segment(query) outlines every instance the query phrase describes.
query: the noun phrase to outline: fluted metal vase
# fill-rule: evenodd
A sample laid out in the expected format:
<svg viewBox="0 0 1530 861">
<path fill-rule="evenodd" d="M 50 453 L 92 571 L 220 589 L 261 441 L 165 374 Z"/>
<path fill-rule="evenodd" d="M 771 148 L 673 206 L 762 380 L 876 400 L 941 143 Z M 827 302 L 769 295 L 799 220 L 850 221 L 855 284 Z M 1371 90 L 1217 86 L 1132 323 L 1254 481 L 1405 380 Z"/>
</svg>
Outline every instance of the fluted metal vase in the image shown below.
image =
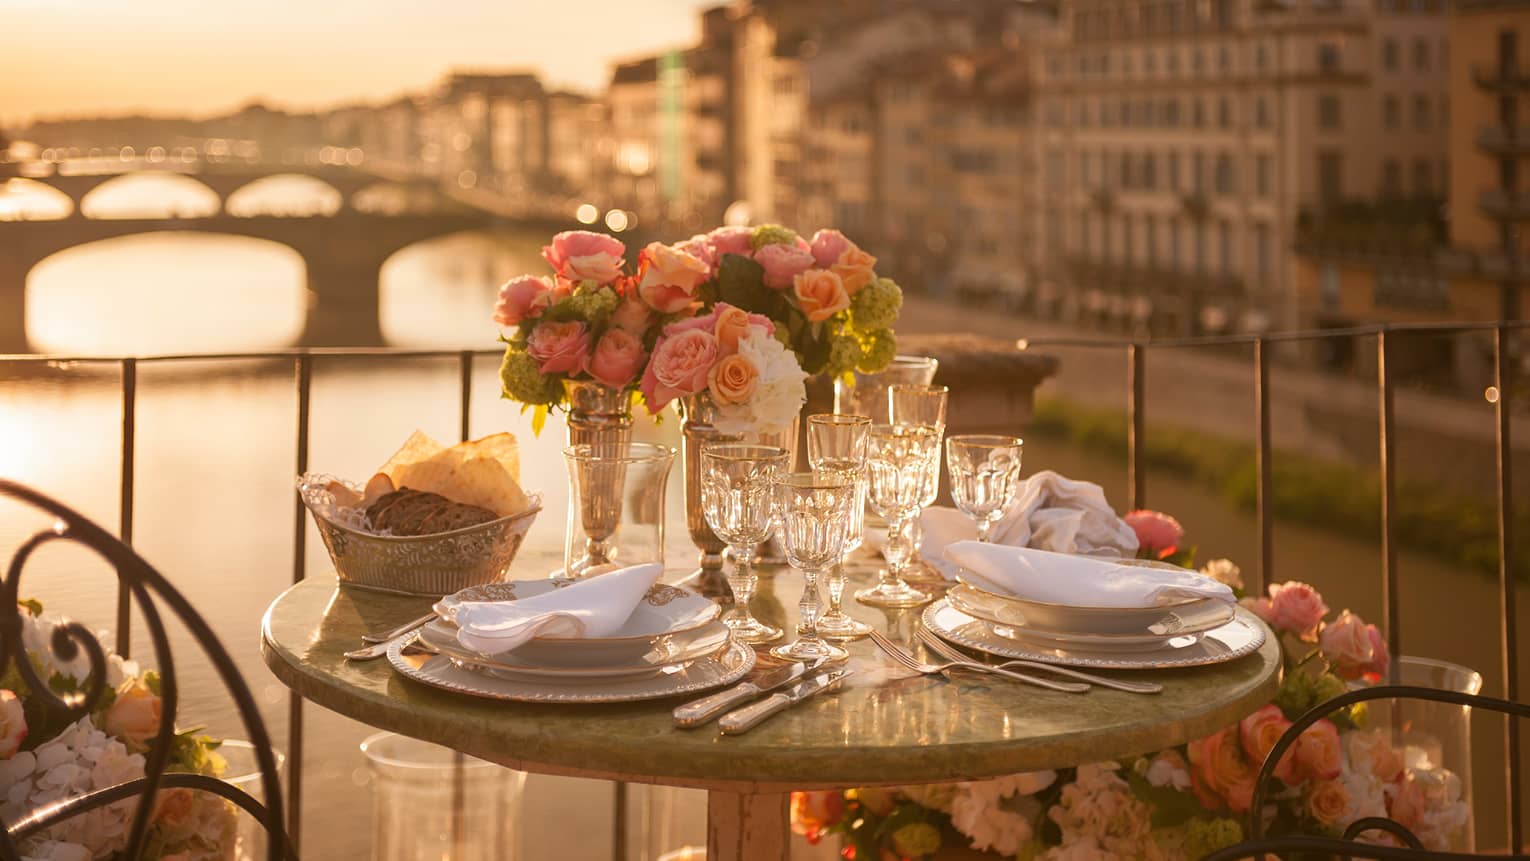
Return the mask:
<svg viewBox="0 0 1530 861">
<path fill-rule="evenodd" d="M 718 407 L 706 393 L 678 399 L 675 404 L 681 419 L 684 479 L 684 498 L 688 533 L 700 552 L 698 586 L 704 594 L 714 597 L 730 595 L 722 573 L 726 544 L 714 534 L 706 520 L 702 504 L 700 452 L 708 443 L 746 443 L 776 446 L 788 451 L 788 469 L 796 469 L 800 418 L 794 418 L 789 426 L 755 430 L 734 434 L 725 434 L 715 428 Z M 761 545 L 759 556 L 761 561 L 770 562 L 778 555 L 771 550 L 774 538 Z"/>
<path fill-rule="evenodd" d="M 579 485 L 579 524 L 588 544 L 578 562 L 553 572 L 553 576 L 577 576 L 581 570 L 609 565 L 605 550 L 619 523 L 627 470 L 616 461 L 629 455 L 633 425 L 630 390 L 614 388 L 594 381 L 567 381 L 565 385 L 568 397 L 568 444 L 570 448 L 585 446 L 594 457 L 576 459 L 569 467 L 579 473 L 571 477 Z"/>
</svg>

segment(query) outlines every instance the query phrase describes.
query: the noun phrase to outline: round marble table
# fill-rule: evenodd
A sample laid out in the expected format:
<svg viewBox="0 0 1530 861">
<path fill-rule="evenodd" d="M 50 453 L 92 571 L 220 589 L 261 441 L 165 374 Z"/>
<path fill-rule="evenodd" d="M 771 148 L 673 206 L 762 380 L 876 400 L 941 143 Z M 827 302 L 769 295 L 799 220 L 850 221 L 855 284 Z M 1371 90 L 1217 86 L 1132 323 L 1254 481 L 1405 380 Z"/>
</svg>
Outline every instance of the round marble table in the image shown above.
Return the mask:
<svg viewBox="0 0 1530 861">
<path fill-rule="evenodd" d="M 477 757 L 533 772 L 693 787 L 709 790 L 709 859 L 784 859 L 788 840 L 787 793 L 792 790 L 962 780 L 1132 756 L 1186 741 L 1236 721 L 1272 697 L 1279 683 L 1280 655 L 1273 637 L 1254 655 L 1212 667 L 1150 673 L 1165 691 L 1149 696 L 1096 688 L 1084 695 L 1059 693 L 991 677 L 962 675 L 954 679 L 911 676 L 877 653 L 868 640 L 851 644 L 853 674 L 840 693 L 818 696 L 740 736 L 722 737 L 713 726 L 679 731 L 670 722 L 674 700 L 618 705 L 566 706 L 489 701 L 430 688 L 397 676 L 385 660 L 351 664 L 342 658 L 364 632 L 385 629 L 423 614 L 431 601 L 342 587 L 329 575 L 295 584 L 271 605 L 263 622 L 262 653 L 273 673 L 304 698 L 368 724 L 448 746 Z M 774 624 L 793 625 L 801 579 L 791 571 L 765 572 L 753 608 Z M 849 612 L 906 642 L 917 623 L 918 611 L 880 611 L 849 602 Z M 856 569 L 848 594 L 871 573 Z"/>
</svg>

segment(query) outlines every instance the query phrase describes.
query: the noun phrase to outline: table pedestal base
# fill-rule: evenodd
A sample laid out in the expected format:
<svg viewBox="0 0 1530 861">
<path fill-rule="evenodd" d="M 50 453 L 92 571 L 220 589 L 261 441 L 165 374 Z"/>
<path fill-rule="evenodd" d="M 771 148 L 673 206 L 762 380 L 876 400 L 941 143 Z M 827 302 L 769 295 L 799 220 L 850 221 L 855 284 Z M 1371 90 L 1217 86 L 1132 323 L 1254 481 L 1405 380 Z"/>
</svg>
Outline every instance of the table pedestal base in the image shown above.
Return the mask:
<svg viewBox="0 0 1530 861">
<path fill-rule="evenodd" d="M 708 794 L 708 861 L 786 861 L 789 855 L 790 825 L 787 793 L 742 794 L 712 790 Z"/>
</svg>

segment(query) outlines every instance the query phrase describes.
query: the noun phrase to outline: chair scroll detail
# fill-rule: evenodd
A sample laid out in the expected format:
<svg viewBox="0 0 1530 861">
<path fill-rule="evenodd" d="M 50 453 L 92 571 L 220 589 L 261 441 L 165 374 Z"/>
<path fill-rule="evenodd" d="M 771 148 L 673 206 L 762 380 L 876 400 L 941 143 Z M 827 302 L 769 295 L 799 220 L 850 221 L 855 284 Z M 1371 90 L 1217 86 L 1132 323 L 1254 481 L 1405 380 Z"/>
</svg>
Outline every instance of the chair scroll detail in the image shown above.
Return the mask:
<svg viewBox="0 0 1530 861">
<path fill-rule="evenodd" d="M 1513 849 L 1510 854 L 1496 853 L 1489 855 L 1427 850 L 1415 835 L 1400 823 L 1385 817 L 1367 817 L 1352 823 L 1341 838 L 1300 835 L 1266 837 L 1262 835 L 1263 817 L 1259 815 L 1267 787 L 1279 762 L 1305 730 L 1332 713 L 1357 703 L 1386 699 L 1408 699 L 1429 701 L 1497 712 L 1516 718 L 1530 718 L 1530 705 L 1492 697 L 1409 685 L 1381 685 L 1351 691 L 1318 704 L 1304 713 L 1291 724 L 1266 756 L 1255 782 L 1246 825 L 1248 840 L 1207 855 L 1202 861 L 1236 861 L 1249 858 L 1262 859 L 1268 854 L 1286 858 L 1286 853 L 1312 853 L 1314 857 L 1340 857 L 1418 861 L 1422 859 L 1467 859 L 1490 857 L 1530 860 L 1530 856 Z M 1385 831 L 1406 845 L 1398 847 L 1363 843 L 1356 839 L 1367 831 Z"/>
<path fill-rule="evenodd" d="M 92 712 L 106 691 L 107 661 L 106 651 L 88 628 L 74 621 L 56 626 L 47 647 L 60 661 L 75 661 L 83 651 L 89 666 L 85 690 L 62 694 L 54 692 L 27 659 L 23 638 L 21 572 L 37 549 L 56 540 L 84 546 L 112 566 L 144 618 L 158 666 L 162 707 L 159 728 L 145 755 L 145 777 L 60 801 L 29 813 L 0 831 L 0 861 L 20 859 L 20 843 L 72 818 L 109 805 L 138 798 L 122 858 L 141 858 L 158 791 L 178 787 L 213 793 L 234 803 L 257 819 L 268 834 L 268 861 L 295 858 L 287 839 L 279 777 L 270 737 L 247 684 L 213 631 L 179 591 L 128 546 L 73 509 L 27 486 L 0 478 L 0 498 L 9 498 L 53 520 L 53 526 L 33 534 L 12 554 L 0 590 L 0 676 L 14 665 L 23 684 L 49 707 L 75 720 Z M 231 696 L 256 756 L 264 805 L 236 786 L 206 775 L 166 771 L 174 737 L 179 688 L 161 606 L 191 634 Z"/>
</svg>

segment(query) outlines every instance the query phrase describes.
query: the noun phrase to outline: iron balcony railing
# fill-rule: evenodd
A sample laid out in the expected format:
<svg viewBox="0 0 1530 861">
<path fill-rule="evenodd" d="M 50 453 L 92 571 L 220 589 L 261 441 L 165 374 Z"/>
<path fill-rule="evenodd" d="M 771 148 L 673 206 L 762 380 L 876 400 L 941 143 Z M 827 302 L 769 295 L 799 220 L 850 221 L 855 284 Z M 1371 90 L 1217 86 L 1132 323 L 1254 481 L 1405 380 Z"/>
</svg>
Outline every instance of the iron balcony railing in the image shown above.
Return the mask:
<svg viewBox="0 0 1530 861">
<path fill-rule="evenodd" d="M 1513 522 L 1511 408 L 1514 378 L 1512 339 L 1530 327 L 1530 321 L 1445 324 L 1384 324 L 1318 331 L 1140 340 L 1081 338 L 1020 339 L 1017 349 L 1047 347 L 1124 351 L 1127 370 L 1128 504 L 1131 509 L 1146 507 L 1147 489 L 1145 464 L 1147 355 L 1156 351 L 1237 346 L 1252 347 L 1252 387 L 1255 400 L 1256 524 L 1259 551 L 1254 576 L 1246 585 L 1251 594 L 1262 592 L 1273 577 L 1273 530 L 1270 389 L 1272 349 L 1281 344 L 1361 338 L 1375 338 L 1379 445 L 1382 587 L 1382 623 L 1392 655 L 1402 655 L 1395 520 L 1397 515 L 1394 350 L 1399 336 L 1488 334 L 1493 340 L 1497 512 L 1500 640 L 1504 699 L 1519 700 L 1519 667 Z M 499 357 L 500 350 L 422 350 L 343 348 L 244 353 L 163 355 L 135 357 L 0 356 L 0 366 L 60 363 L 115 365 L 120 369 L 122 406 L 119 534 L 124 544 L 133 544 L 137 378 L 138 366 L 191 362 L 264 360 L 291 361 L 294 375 L 296 474 L 307 473 L 313 368 L 326 360 L 374 357 L 393 359 L 456 359 L 459 372 L 459 437 L 469 440 L 473 366 L 478 357 Z M 303 792 L 303 702 L 294 692 L 289 698 L 289 824 L 294 845 L 300 836 Z M 1505 730 L 1506 757 L 1507 835 L 1510 847 L 1523 847 L 1519 732 L 1511 720 Z M 292 579 L 295 584 L 306 577 L 306 528 L 304 508 L 294 492 Z M 120 586 L 116 610 L 117 651 L 130 655 L 130 595 Z M 624 796 L 616 793 L 614 856 L 619 861 L 625 856 Z"/>
</svg>

